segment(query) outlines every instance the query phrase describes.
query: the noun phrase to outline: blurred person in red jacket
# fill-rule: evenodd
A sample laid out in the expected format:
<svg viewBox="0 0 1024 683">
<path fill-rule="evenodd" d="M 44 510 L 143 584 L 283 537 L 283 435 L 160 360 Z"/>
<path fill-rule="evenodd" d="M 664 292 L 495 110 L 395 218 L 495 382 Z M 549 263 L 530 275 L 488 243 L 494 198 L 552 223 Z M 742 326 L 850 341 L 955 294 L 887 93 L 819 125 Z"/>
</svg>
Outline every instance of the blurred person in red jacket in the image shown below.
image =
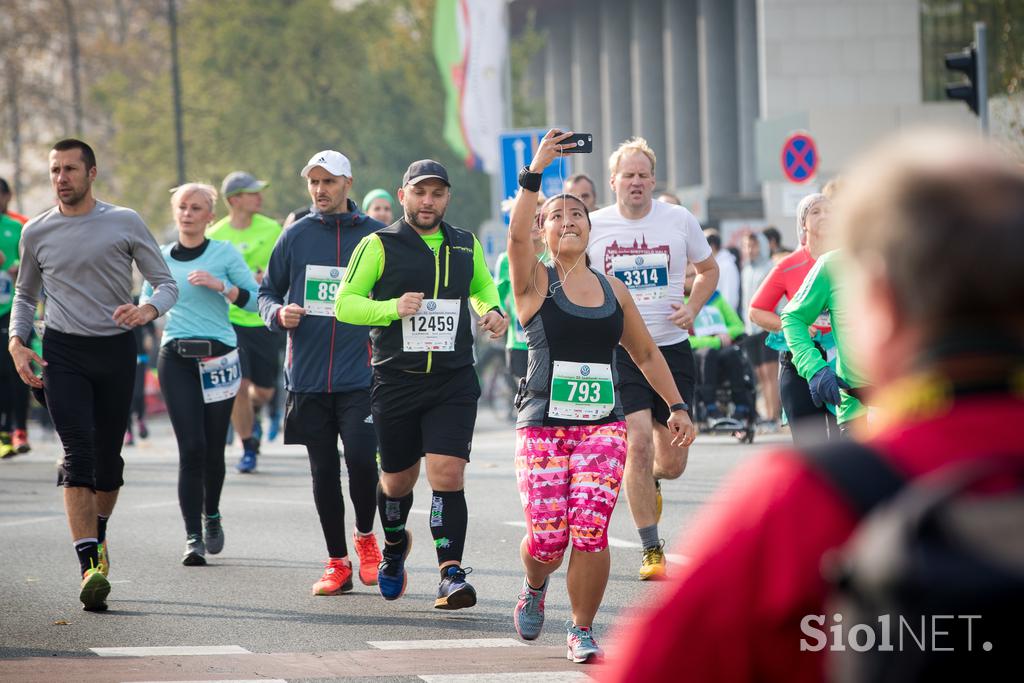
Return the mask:
<svg viewBox="0 0 1024 683">
<path fill-rule="evenodd" d="M 863 442 L 907 483 L 945 467 L 990 465 L 1004 458 L 1024 465 L 1020 431 L 1024 416 L 1024 278 L 1020 277 L 1020 254 L 1024 253 L 1024 169 L 977 138 L 931 131 L 888 142 L 866 157 L 846 180 L 835 227 L 844 256 L 852 326 L 850 348 L 875 385 L 869 401 L 879 412 Z M 741 466 L 701 514 L 676 551 L 690 558 L 684 570 L 649 601 L 652 607 L 624 620 L 601 680 L 746 681 L 818 681 L 824 679 L 829 648 L 800 647 L 810 639 L 801 623 L 810 615 L 827 614 L 830 585 L 822 575 L 823 560 L 844 546 L 859 522 L 856 508 L 798 451 L 780 449 Z"/>
</svg>

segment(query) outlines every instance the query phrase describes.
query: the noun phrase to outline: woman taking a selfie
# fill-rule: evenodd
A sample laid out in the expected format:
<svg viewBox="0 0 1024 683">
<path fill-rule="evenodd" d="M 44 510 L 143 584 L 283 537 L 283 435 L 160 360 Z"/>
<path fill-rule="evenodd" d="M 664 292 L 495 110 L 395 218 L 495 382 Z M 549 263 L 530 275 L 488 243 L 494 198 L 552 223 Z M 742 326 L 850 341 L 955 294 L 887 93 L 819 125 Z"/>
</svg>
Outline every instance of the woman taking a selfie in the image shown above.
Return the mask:
<svg viewBox="0 0 1024 683">
<path fill-rule="evenodd" d="M 230 243 L 206 239 L 205 229 L 213 217 L 217 191 L 210 185 L 189 183 L 175 189 L 170 202 L 178 232 L 178 241 L 161 249 L 180 291 L 177 303 L 167 314 L 157 366 L 161 387 L 178 445 L 179 455 L 178 497 L 188 537 L 182 563 L 187 566 L 206 565 L 205 552 L 220 553 L 224 540 L 219 511 L 219 501 L 225 476 L 224 450 L 233 402 L 241 381 L 236 336 L 227 316 L 230 304 L 257 311 L 257 284 L 239 252 Z M 148 282 L 144 285 L 142 303 L 150 296 L 152 289 Z"/>
<path fill-rule="evenodd" d="M 513 614 L 516 630 L 526 641 L 539 637 L 544 617 L 544 602 L 550 575 L 560 566 L 565 549 L 572 544 L 567 581 L 573 619 L 566 622 L 568 658 L 577 663 L 592 661 L 603 654 L 593 635 L 593 621 L 605 591 L 610 568 L 607 529 L 618 496 L 626 455 L 626 425 L 618 392 L 615 353 L 620 342 L 670 409 L 668 425 L 674 444 L 691 445 L 696 433 L 664 359 L 650 335 L 625 285 L 589 267 L 586 254 L 591 227 L 586 207 L 578 197 L 565 193 L 548 199 L 535 219 L 541 174 L 554 158 L 570 149 L 562 143 L 572 134 L 548 131 L 529 167 L 519 174 L 520 191 L 512 212 L 507 249 L 516 312 L 526 331 L 529 369 L 518 394 L 516 465 L 518 485 L 529 528 L 520 550 L 525 572 L 524 585 Z M 539 263 L 530 234 L 534 222 L 539 219 L 550 261 Z"/>
</svg>

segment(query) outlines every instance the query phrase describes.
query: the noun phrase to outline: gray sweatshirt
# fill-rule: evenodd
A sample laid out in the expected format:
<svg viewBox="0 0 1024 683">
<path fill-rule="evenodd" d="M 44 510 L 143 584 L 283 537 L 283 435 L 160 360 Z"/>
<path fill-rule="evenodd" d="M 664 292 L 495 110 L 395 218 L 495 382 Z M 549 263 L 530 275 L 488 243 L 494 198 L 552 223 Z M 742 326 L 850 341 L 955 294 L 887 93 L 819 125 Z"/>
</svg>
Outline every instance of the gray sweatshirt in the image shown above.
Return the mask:
<svg viewBox="0 0 1024 683">
<path fill-rule="evenodd" d="M 28 222 L 24 228 L 20 244 L 21 259 L 11 317 L 10 336 L 17 336 L 26 344 L 32 328 L 34 315 L 42 287 L 46 293 L 45 325 L 63 333 L 83 336 L 102 337 L 122 333 L 129 329 L 116 324 L 112 317 L 117 306 L 132 302 L 132 261 L 136 263 L 141 273 L 155 288 L 149 302 L 162 316 L 174 305 L 178 296 L 178 288 L 151 233 L 134 210 L 98 201 L 92 211 L 84 216 L 65 216 L 55 207 Z"/>
</svg>

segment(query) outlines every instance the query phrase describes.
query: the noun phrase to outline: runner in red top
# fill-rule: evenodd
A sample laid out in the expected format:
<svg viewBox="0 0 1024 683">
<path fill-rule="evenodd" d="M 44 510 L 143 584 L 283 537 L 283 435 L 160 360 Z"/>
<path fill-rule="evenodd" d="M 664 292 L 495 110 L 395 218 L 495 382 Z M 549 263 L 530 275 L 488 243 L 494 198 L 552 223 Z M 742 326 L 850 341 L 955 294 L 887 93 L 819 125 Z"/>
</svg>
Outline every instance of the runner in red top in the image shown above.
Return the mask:
<svg viewBox="0 0 1024 683">
<path fill-rule="evenodd" d="M 873 421 L 867 443 L 908 480 L 954 463 L 1010 456 L 1023 460 L 1019 426 L 1024 418 L 1024 312 L 1018 303 L 1024 295 L 1024 280 L 1019 279 L 1019 255 L 1024 248 L 1018 217 L 1024 214 L 1024 169 L 972 138 L 932 134 L 888 143 L 851 176 L 838 226 L 849 263 L 845 274 L 852 290 L 863 294 L 847 304 L 859 324 L 851 330 L 851 350 L 876 388 L 871 401 L 882 417 Z M 796 451 L 771 453 L 739 469 L 698 520 L 680 551 L 689 558 L 683 573 L 650 602 L 657 607 L 623 624 L 619 654 L 601 680 L 748 681 L 822 681 L 829 649 L 800 651 L 801 642 L 817 643 L 800 625 L 806 615 L 830 615 L 825 600 L 828 587 L 821 574 L 823 555 L 845 543 L 855 526 L 855 514 L 843 496 Z M 943 253 L 942 270 L 921 254 Z M 986 274 L 979 278 L 975 263 L 986 262 Z M 955 241 L 958 250 L 942 249 Z"/>
<path fill-rule="evenodd" d="M 825 406 L 816 406 L 811 397 L 807 381 L 800 376 L 792 362 L 792 356 L 781 333 L 781 320 L 776 311 L 781 303 L 794 297 L 819 256 L 827 250 L 826 239 L 831 202 L 824 194 L 813 193 L 801 200 L 797 210 L 801 247 L 775 264 L 752 298 L 748 314 L 751 321 L 770 332 L 767 344 L 779 351 L 779 386 L 781 402 L 795 443 L 814 443 L 838 437 L 839 432 L 835 417 Z M 823 316 L 810 332 L 820 339 L 816 344 L 823 355 L 827 355 L 827 350 L 831 345 L 829 316 Z"/>
</svg>

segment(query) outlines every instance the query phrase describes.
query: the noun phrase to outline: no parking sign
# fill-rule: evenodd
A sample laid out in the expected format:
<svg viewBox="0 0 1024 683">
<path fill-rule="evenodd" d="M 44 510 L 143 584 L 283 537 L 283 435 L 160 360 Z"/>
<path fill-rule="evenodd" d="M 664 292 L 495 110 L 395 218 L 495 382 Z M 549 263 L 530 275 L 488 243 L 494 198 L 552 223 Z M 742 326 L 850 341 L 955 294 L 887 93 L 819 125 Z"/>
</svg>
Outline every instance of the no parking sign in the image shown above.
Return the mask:
<svg viewBox="0 0 1024 683">
<path fill-rule="evenodd" d="M 787 138 L 782 147 L 781 160 L 782 169 L 788 180 L 795 183 L 804 183 L 813 178 L 818 167 L 819 161 L 818 152 L 814 140 L 807 133 L 795 133 Z"/>
</svg>

